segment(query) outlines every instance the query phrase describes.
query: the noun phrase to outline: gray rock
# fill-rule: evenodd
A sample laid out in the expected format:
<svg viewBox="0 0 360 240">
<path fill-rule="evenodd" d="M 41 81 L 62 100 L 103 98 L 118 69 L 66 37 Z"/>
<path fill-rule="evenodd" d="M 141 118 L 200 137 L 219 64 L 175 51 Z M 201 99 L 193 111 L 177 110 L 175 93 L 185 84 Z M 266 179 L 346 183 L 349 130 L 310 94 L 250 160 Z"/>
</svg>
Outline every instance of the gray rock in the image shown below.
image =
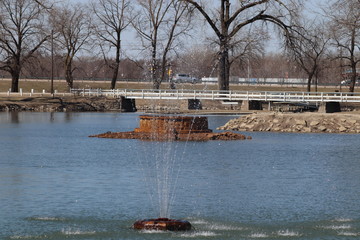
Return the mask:
<svg viewBox="0 0 360 240">
<path fill-rule="evenodd" d="M 303 132 L 311 132 L 311 128 L 309 127 L 304 127 L 303 130 Z"/>
<path fill-rule="evenodd" d="M 295 119 L 295 124 L 298 125 L 306 126 L 307 124 L 307 122 L 306 121 L 301 119 L 297 119 L 296 121 Z"/>
<path fill-rule="evenodd" d="M 351 124 L 356 124 L 358 122 L 355 120 L 349 120 L 347 121 Z"/>
<path fill-rule="evenodd" d="M 320 124 L 320 122 L 318 121 L 311 121 L 310 124 L 310 126 L 316 126 Z"/>
<path fill-rule="evenodd" d="M 340 132 L 346 132 L 347 130 L 347 128 L 343 126 L 342 125 L 339 129 Z"/>
<path fill-rule="evenodd" d="M 319 126 L 319 128 L 318 129 L 323 132 L 327 130 L 328 129 L 324 126 Z"/>
</svg>

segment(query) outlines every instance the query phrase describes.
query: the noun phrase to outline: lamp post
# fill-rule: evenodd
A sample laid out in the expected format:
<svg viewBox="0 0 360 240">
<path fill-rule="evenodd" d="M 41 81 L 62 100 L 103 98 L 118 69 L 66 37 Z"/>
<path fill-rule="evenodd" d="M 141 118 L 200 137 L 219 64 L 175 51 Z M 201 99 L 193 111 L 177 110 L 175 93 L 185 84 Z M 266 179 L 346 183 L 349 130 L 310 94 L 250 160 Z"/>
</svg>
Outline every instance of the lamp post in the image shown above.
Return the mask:
<svg viewBox="0 0 360 240">
<path fill-rule="evenodd" d="M 54 87 L 53 83 L 54 79 L 54 31 L 52 28 L 51 33 L 51 94 L 54 94 Z"/>
</svg>

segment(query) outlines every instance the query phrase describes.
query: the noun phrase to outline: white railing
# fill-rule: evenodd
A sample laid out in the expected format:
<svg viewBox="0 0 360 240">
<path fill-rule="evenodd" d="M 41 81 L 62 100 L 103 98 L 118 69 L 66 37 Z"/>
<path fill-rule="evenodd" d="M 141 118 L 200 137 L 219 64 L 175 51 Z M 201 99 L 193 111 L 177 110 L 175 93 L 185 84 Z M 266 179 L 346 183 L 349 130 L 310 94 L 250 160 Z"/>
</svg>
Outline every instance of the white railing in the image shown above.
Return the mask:
<svg viewBox="0 0 360 240">
<path fill-rule="evenodd" d="M 175 100 L 194 99 L 231 101 L 250 100 L 262 101 L 285 102 L 360 102 L 360 93 L 327 92 L 297 92 L 253 91 L 227 91 L 205 90 L 155 90 L 133 89 L 117 89 L 113 90 L 91 89 L 72 89 L 71 93 L 86 96 L 100 96 L 121 97 L 125 97 L 131 99 L 171 99 Z"/>
<path fill-rule="evenodd" d="M 0 97 L 56 97 L 69 96 L 73 96 L 73 93 L 67 92 L 59 92 L 56 90 L 55 89 L 54 93 L 48 92 L 45 91 L 47 90 L 38 91 L 34 91 L 36 90 L 32 89 L 29 91 L 22 91 L 24 90 L 20 88 L 18 92 L 11 92 L 10 90 L 6 92 L 0 92 Z"/>
</svg>

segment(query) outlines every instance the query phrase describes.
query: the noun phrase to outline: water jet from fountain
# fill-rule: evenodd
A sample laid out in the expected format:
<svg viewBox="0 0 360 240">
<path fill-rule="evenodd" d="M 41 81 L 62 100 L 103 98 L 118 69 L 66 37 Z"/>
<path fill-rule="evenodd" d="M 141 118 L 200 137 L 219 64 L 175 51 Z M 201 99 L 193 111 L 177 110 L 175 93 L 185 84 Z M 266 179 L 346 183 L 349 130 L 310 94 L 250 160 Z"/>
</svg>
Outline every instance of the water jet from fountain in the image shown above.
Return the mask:
<svg viewBox="0 0 360 240">
<path fill-rule="evenodd" d="M 179 116 L 169 116 L 143 115 L 140 118 L 140 126 L 133 131 L 129 132 L 109 132 L 90 137 L 130 139 L 137 139 L 149 141 L 196 141 L 219 140 L 239 140 L 252 139 L 241 134 L 229 132 L 219 133 L 214 133 L 208 127 L 208 122 L 207 117 Z M 133 225 L 133 229 L 150 230 L 175 231 L 182 231 L 191 230 L 191 225 L 188 221 L 166 218 L 169 214 L 168 210 L 169 202 L 167 198 L 165 200 L 161 198 L 162 205 L 166 206 L 164 209 L 160 208 L 160 218 L 154 219 L 147 219 L 136 221 Z M 162 190 L 166 189 L 166 192 L 161 191 L 161 195 L 168 193 L 170 185 L 164 186 L 169 183 L 167 179 L 163 180 L 165 185 L 160 184 L 160 189 Z M 169 172 L 167 166 L 164 171 L 159 175 L 162 176 L 169 177 Z M 158 169 L 162 169 L 162 164 L 156 168 Z"/>
</svg>

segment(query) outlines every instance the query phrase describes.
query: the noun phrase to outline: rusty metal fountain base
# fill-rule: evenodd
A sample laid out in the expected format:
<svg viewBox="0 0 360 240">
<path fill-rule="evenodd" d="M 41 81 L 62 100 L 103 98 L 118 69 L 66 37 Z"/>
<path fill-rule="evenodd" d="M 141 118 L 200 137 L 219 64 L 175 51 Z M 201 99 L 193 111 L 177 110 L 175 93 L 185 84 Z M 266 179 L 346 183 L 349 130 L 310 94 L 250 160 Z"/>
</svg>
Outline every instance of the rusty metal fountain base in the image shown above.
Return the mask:
<svg viewBox="0 0 360 240">
<path fill-rule="evenodd" d="M 190 222 L 182 220 L 178 220 L 166 218 L 159 218 L 157 219 L 148 219 L 136 221 L 133 225 L 133 228 L 139 230 L 150 230 L 169 231 L 186 231 L 191 230 L 191 226 Z"/>
<path fill-rule="evenodd" d="M 208 122 L 206 117 L 175 116 L 165 116 L 143 115 L 140 118 L 140 126 L 133 131 L 129 132 L 111 132 L 90 136 L 91 137 L 108 138 L 131 139 L 137 139 L 155 141 L 196 141 L 219 140 L 239 140 L 252 139 L 241 134 L 231 132 L 213 133 L 212 130 L 208 129 Z"/>
</svg>

